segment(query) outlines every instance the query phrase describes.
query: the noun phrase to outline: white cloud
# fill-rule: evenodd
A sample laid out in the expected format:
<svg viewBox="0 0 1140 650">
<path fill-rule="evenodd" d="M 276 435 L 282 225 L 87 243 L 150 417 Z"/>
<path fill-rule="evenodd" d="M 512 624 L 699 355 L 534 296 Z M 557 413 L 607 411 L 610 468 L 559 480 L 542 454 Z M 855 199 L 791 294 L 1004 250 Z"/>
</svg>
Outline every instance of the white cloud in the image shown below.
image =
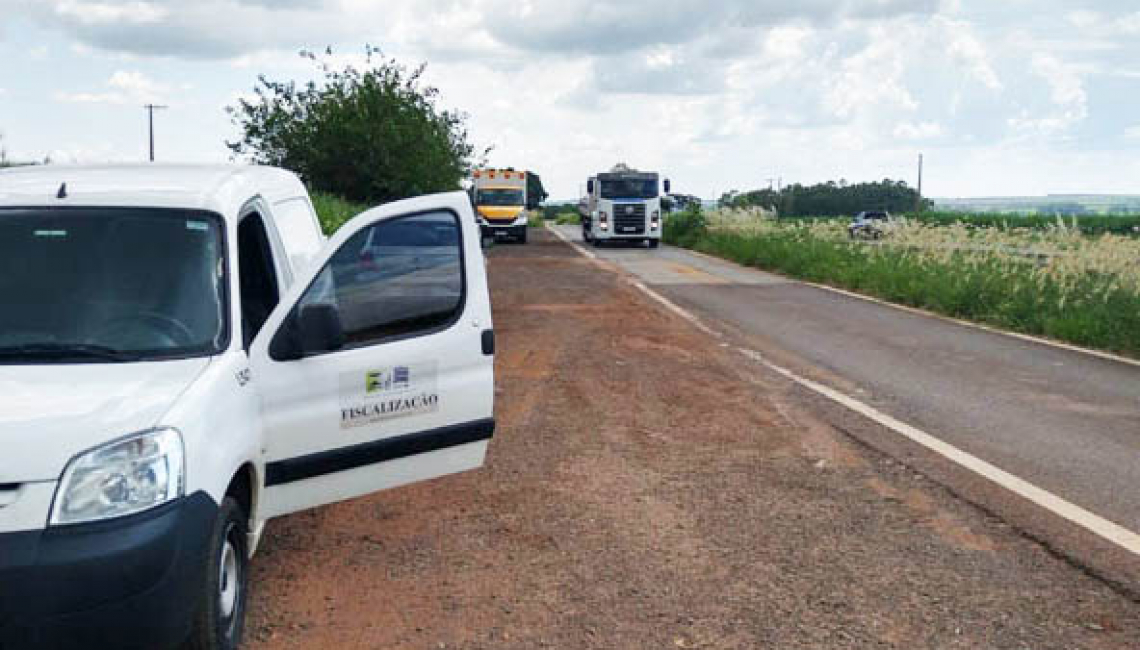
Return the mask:
<svg viewBox="0 0 1140 650">
<path fill-rule="evenodd" d="M 84 25 L 110 25 L 127 23 L 132 24 L 157 24 L 170 16 L 169 10 L 153 2 L 134 1 L 130 2 L 83 2 L 76 0 L 64 0 L 55 3 L 52 9 L 56 16 L 66 21 L 72 21 Z"/>
<path fill-rule="evenodd" d="M 168 85 L 159 83 L 136 71 L 116 71 L 106 83 L 107 90 L 96 92 L 85 92 L 57 93 L 56 98 L 60 101 L 73 103 L 106 104 L 122 105 L 127 104 L 161 103 L 169 101 L 173 89 Z"/>
<path fill-rule="evenodd" d="M 1025 112 L 1009 121 L 1010 125 L 1016 129 L 1024 131 L 1033 131 L 1046 135 L 1064 131 L 1086 119 L 1088 115 L 1088 95 L 1084 87 L 1081 68 L 1064 62 L 1049 53 L 1038 53 L 1032 58 L 1031 71 L 1047 83 L 1054 108 L 1046 115 L 1033 116 Z"/>
<path fill-rule="evenodd" d="M 926 140 L 939 137 L 943 135 L 943 128 L 941 124 L 931 122 L 913 123 L 908 122 L 897 125 L 892 134 L 897 138 L 908 140 Z"/>
</svg>

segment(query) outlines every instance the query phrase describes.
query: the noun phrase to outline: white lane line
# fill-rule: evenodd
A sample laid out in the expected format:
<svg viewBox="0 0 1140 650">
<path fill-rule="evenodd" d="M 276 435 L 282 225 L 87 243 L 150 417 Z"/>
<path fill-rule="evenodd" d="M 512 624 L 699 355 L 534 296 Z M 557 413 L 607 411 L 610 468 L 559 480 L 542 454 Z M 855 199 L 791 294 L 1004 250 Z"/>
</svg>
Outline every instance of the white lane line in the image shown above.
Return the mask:
<svg viewBox="0 0 1140 650">
<path fill-rule="evenodd" d="M 690 312 L 679 307 L 647 286 L 639 280 L 627 274 L 618 273 L 624 280 L 676 315 L 689 322 L 704 333 L 715 338 L 722 338 L 721 334 L 705 325 L 701 320 Z M 599 266 L 611 270 L 612 265 L 606 263 L 593 252 L 586 249 L 567 237 L 557 229 L 548 225 L 547 228 L 553 232 L 557 237 L 581 254 L 594 262 Z"/>
<path fill-rule="evenodd" d="M 756 351 L 739 347 L 739 352 L 747 358 L 818 394 L 891 430 L 1049 511 L 1136 555 L 1140 555 L 1140 535 L 1024 480 L 996 466 L 830 387 L 803 377 L 790 370 L 769 361 Z M 720 338 L 724 337 L 705 325 L 698 317 L 653 291 L 639 281 L 633 280 L 631 284 L 674 313 L 681 316 L 704 332 Z M 596 256 L 552 229 L 558 237 L 582 254 L 596 260 Z"/>
<path fill-rule="evenodd" d="M 878 298 L 831 286 L 793 278 L 771 271 L 767 271 L 741 265 L 731 261 L 696 251 L 678 248 L 677 250 L 715 262 L 735 267 L 741 270 L 773 275 L 789 282 L 807 286 L 916 315 L 932 318 L 966 327 L 1031 343 L 1077 353 L 1140 368 L 1140 360 L 1130 358 L 1111 353 L 1026 334 L 1006 330 L 983 324 L 952 317 L 922 309 L 890 302 Z"/>
</svg>

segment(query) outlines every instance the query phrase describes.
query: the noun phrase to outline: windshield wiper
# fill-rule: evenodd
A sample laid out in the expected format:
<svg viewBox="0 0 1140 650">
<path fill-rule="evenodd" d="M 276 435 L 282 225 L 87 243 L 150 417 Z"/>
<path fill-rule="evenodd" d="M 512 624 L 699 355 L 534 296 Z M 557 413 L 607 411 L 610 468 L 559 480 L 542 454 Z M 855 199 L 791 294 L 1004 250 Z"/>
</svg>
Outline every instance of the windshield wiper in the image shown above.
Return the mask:
<svg viewBox="0 0 1140 650">
<path fill-rule="evenodd" d="M 135 361 L 139 359 L 139 355 L 104 346 L 78 343 L 32 343 L 20 345 L 0 347 L 0 361 L 17 358 L 42 359 L 98 359 L 119 362 Z"/>
</svg>

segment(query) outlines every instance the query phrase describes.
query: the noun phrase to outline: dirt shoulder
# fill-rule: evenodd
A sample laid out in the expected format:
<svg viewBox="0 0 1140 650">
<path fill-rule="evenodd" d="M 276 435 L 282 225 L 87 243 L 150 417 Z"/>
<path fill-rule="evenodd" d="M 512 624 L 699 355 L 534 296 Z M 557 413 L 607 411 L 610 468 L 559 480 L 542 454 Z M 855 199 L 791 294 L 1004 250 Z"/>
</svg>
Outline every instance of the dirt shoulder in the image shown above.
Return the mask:
<svg viewBox="0 0 1140 650">
<path fill-rule="evenodd" d="M 273 521 L 257 558 L 248 632 L 249 648 L 1102 648 L 1140 648 L 1140 606 L 1057 559 L 1034 543 L 901 466 L 835 432 L 784 382 L 753 367 L 542 232 L 527 246 L 502 246 L 492 251 L 490 265 L 498 342 L 497 432 L 486 469 Z"/>
</svg>

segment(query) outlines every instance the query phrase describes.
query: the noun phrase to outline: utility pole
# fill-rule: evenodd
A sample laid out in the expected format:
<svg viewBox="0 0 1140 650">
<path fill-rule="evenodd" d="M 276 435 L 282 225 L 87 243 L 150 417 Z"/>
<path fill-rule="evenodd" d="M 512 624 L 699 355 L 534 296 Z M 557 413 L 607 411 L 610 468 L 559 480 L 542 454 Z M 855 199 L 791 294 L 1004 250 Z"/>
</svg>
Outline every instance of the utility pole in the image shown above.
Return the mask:
<svg viewBox="0 0 1140 650">
<path fill-rule="evenodd" d="M 167 109 L 169 106 L 152 104 L 147 104 L 143 107 L 148 111 L 149 141 L 149 158 L 150 162 L 155 162 L 154 132 L 154 110 L 160 110 Z"/>
<path fill-rule="evenodd" d="M 917 197 L 917 203 L 915 209 L 916 214 L 922 211 L 923 191 L 923 156 L 920 152 L 918 162 L 918 174 Z"/>
<path fill-rule="evenodd" d="M 765 180 L 767 180 L 769 184 L 769 191 L 773 191 L 774 189 L 774 185 L 777 179 L 775 178 L 769 178 Z"/>
</svg>

